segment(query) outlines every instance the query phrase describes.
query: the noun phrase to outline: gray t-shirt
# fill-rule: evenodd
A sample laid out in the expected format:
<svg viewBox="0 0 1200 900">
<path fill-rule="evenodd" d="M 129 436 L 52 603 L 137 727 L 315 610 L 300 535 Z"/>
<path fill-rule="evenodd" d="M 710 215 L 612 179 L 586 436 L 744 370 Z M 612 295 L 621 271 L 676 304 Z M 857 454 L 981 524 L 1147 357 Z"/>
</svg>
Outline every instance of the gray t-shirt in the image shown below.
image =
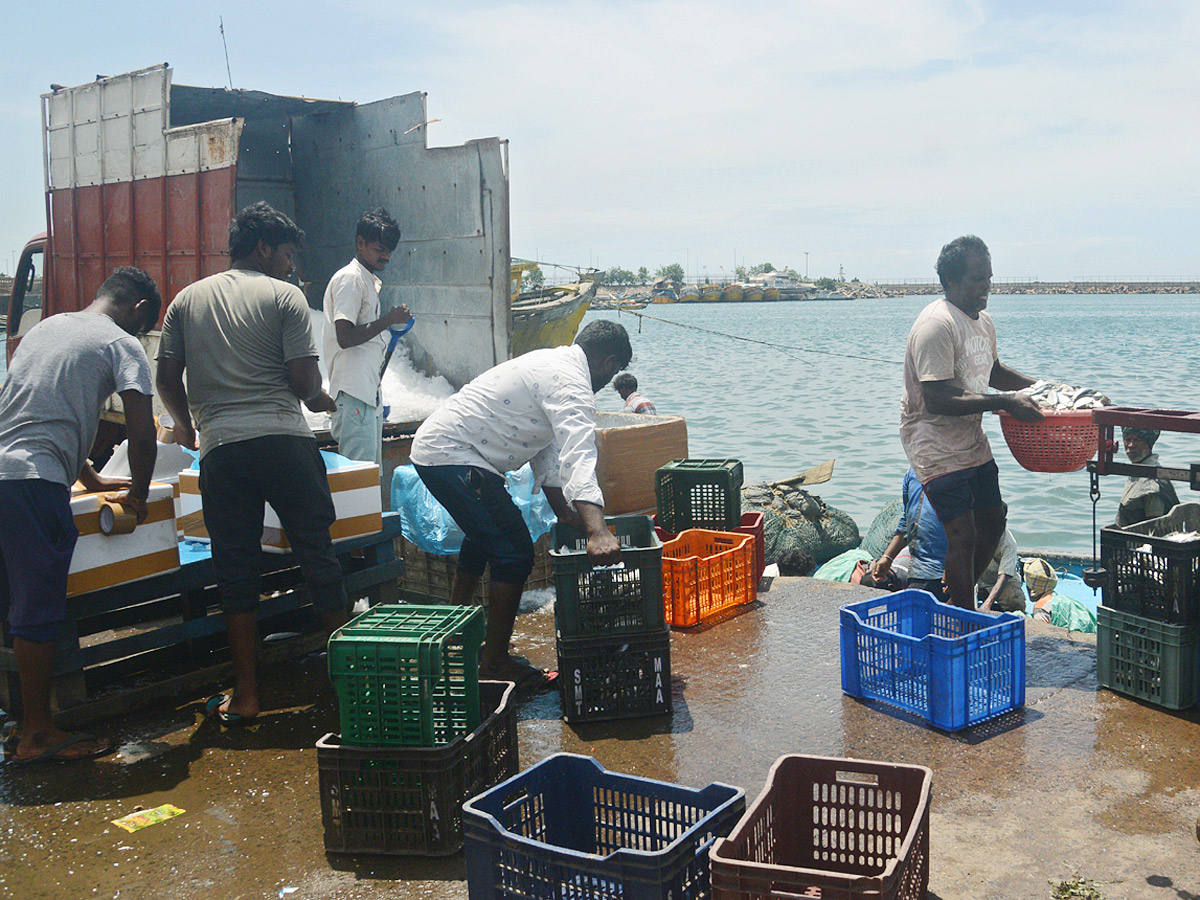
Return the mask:
<svg viewBox="0 0 1200 900">
<path fill-rule="evenodd" d="M 169 305 L 163 324 L 158 359 L 173 358 L 185 366 L 189 406 L 200 437 L 201 456 L 218 446 L 270 435 L 314 436 L 290 387 L 286 363 L 296 359 L 319 356 L 313 338 L 309 309 L 299 288 L 259 272 L 233 269 L 203 279 L 185 288 Z"/>
<path fill-rule="evenodd" d="M 78 477 L 96 438 L 100 414 L 111 393 L 136 390 L 150 397 L 153 391 L 149 362 L 140 342 L 104 315 L 78 312 L 54 315 L 37 324 L 22 340 L 8 368 L 7 378 L 0 388 L 0 480 L 44 479 L 70 487 Z"/>
</svg>

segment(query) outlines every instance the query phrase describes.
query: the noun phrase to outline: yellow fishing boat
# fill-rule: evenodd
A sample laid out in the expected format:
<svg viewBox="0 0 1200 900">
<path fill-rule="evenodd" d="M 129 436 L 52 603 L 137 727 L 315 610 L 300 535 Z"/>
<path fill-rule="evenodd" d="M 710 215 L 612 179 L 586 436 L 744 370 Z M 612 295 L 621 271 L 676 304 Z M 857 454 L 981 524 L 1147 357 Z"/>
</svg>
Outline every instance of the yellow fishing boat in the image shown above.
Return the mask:
<svg viewBox="0 0 1200 900">
<path fill-rule="evenodd" d="M 761 285 L 753 284 L 745 286 L 743 298 L 745 302 L 758 302 L 764 300 L 764 290 Z"/>
<path fill-rule="evenodd" d="M 725 302 L 741 302 L 744 298 L 744 290 L 741 284 L 736 283 L 732 283 L 723 287 L 721 293 L 721 299 Z"/>
<path fill-rule="evenodd" d="M 780 288 L 771 286 L 764 288 L 763 295 L 764 301 L 779 301 L 781 298 Z"/>
<path fill-rule="evenodd" d="M 593 281 L 535 289 L 523 292 L 519 291 L 522 273 L 535 267 L 536 263 L 514 262 L 510 265 L 513 290 L 510 312 L 512 330 L 511 353 L 514 358 L 531 350 L 568 345 L 574 340 L 582 319 L 595 295 L 596 285 Z"/>
<path fill-rule="evenodd" d="M 722 290 L 721 286 L 717 284 L 706 284 L 699 287 L 700 297 L 699 295 L 700 302 L 718 302 L 721 300 Z"/>
<path fill-rule="evenodd" d="M 678 299 L 679 303 L 691 303 L 698 302 L 700 298 L 700 293 L 696 286 L 688 285 L 682 287 L 679 292 Z"/>
</svg>

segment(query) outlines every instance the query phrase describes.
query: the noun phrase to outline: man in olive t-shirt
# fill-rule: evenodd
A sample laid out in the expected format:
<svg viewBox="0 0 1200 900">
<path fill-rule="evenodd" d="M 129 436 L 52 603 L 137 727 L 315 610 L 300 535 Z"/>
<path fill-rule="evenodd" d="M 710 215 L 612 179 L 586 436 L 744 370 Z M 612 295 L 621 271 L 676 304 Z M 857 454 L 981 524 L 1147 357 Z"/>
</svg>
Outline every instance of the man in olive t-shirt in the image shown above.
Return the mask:
<svg viewBox="0 0 1200 900">
<path fill-rule="evenodd" d="M 241 211 L 230 228 L 230 269 L 190 285 L 170 304 L 162 327 L 156 387 L 174 420 L 177 442 L 194 449 L 199 428 L 200 484 L 205 526 L 210 538 L 215 576 L 220 588 L 235 671 L 235 686 L 231 695 L 214 695 L 205 710 L 224 725 L 244 724 L 260 713 L 255 671 L 256 609 L 260 594 L 261 541 L 265 503 L 270 503 L 279 517 L 323 623 L 330 631 L 345 621 L 347 600 L 342 574 L 328 531 L 336 517 L 324 467 L 313 435 L 298 406 L 301 400 L 312 412 L 332 412 L 335 403 L 322 386 L 308 308 L 300 289 L 284 281 L 294 270 L 293 257 L 304 234 L 289 218 L 261 201 Z"/>
</svg>

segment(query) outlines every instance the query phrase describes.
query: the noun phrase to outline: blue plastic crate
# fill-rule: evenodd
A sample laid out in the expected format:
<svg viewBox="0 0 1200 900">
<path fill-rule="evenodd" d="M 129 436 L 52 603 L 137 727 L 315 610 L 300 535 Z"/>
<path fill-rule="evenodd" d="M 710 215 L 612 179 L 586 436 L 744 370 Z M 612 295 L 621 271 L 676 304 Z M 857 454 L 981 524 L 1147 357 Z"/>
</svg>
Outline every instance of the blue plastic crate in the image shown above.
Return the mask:
<svg viewBox="0 0 1200 900">
<path fill-rule="evenodd" d="M 927 591 L 908 590 L 844 606 L 841 610 L 841 663 L 843 692 L 857 698 L 879 700 L 924 717 L 934 727 L 954 732 L 1025 705 L 1025 662 L 1024 617 L 1010 613 L 993 616 L 937 602 Z"/>
<path fill-rule="evenodd" d="M 717 783 L 698 789 L 607 771 L 591 757 L 562 753 L 553 755 L 463 804 L 468 889 L 471 897 L 494 900 L 706 900 L 711 896 L 709 848 L 717 838 L 727 836 L 745 809 L 745 797 L 742 789 Z"/>
</svg>

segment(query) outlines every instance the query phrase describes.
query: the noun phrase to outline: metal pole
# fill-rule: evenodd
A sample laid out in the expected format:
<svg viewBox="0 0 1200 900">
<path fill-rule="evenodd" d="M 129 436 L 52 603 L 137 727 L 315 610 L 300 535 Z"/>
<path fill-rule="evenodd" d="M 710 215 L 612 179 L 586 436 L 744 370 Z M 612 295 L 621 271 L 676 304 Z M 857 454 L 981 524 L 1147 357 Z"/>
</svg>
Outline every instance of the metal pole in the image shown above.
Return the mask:
<svg viewBox="0 0 1200 900">
<path fill-rule="evenodd" d="M 805 273 L 805 278 L 807 282 L 809 275 L 809 266 L 808 264 L 809 252 L 805 250 L 805 260 L 806 264 Z"/>
</svg>

